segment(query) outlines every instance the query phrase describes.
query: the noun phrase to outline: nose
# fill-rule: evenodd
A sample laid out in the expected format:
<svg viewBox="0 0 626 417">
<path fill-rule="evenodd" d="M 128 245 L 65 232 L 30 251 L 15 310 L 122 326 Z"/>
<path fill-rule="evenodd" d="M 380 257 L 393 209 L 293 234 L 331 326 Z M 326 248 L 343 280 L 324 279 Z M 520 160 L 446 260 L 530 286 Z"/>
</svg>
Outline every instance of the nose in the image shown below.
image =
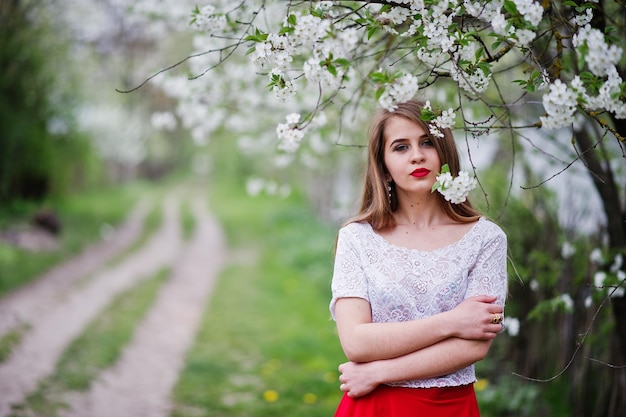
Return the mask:
<svg viewBox="0 0 626 417">
<path fill-rule="evenodd" d="M 425 158 L 425 155 L 422 148 L 418 146 L 414 146 L 413 149 L 411 156 L 411 163 L 420 163 L 424 162 Z"/>
</svg>

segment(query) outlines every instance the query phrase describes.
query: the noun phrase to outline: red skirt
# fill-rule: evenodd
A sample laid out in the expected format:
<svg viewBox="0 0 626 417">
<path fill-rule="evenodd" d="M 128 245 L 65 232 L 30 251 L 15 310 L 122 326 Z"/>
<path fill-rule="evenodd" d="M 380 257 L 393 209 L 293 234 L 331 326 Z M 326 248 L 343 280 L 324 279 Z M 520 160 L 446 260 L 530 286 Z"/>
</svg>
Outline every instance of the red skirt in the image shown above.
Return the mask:
<svg viewBox="0 0 626 417">
<path fill-rule="evenodd" d="M 334 417 L 429 417 L 433 416 L 440 417 L 479 417 L 480 415 L 473 385 L 467 385 L 455 387 L 437 388 L 419 388 L 393 387 L 381 385 L 366 396 L 356 398 L 352 398 L 344 394 Z"/>
</svg>

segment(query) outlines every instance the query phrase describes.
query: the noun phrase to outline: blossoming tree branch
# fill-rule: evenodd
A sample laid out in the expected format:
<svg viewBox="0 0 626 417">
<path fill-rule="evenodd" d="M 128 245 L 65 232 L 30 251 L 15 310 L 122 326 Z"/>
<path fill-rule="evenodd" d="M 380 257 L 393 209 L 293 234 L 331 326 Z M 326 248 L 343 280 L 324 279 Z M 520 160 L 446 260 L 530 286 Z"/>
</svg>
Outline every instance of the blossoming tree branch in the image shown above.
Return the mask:
<svg viewBox="0 0 626 417">
<path fill-rule="evenodd" d="M 431 111 L 424 115 L 431 123 L 433 135 L 448 127 L 464 132 L 466 141 L 495 134 L 533 149 L 562 167 L 552 176 L 557 176 L 577 161 L 583 162 L 601 199 L 610 261 L 626 252 L 626 234 L 624 188 L 626 148 L 626 66 L 620 41 L 626 38 L 626 7 L 619 1 L 448 0 L 346 1 L 215 1 L 193 10 L 191 24 L 198 34 L 194 40 L 195 53 L 189 61 L 193 79 L 201 83 L 185 89 L 180 79 L 160 80 L 167 91 L 180 100 L 179 115 L 197 138 L 208 135 L 229 112 L 230 108 L 268 110 L 273 121 L 274 149 L 287 155 L 295 155 L 307 144 L 316 144 L 315 130 L 341 127 L 346 113 L 359 122 L 360 109 L 373 103 L 392 110 L 397 103 L 418 96 L 432 103 Z M 626 303 L 623 278 L 617 283 L 613 306 L 619 335 L 626 358 Z M 283 107 L 253 97 L 249 92 L 262 89 Z M 253 123 L 251 116 L 245 124 Z"/>
</svg>

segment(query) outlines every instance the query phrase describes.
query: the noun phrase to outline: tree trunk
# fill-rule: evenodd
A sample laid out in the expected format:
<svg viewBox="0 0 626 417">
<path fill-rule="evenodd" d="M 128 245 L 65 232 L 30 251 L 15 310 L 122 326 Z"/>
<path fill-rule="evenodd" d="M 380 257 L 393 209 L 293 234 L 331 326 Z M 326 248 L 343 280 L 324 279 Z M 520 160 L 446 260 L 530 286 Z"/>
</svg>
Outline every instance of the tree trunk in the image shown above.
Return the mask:
<svg viewBox="0 0 626 417">
<path fill-rule="evenodd" d="M 620 254 L 626 257 L 626 225 L 618 188 L 609 164 L 601 164 L 594 143 L 586 130 L 576 133 L 576 141 L 580 149 L 580 153 L 589 171 L 594 184 L 601 198 L 603 209 L 607 219 L 607 231 L 609 238 L 609 253 L 613 256 Z M 615 327 L 614 336 L 617 340 L 618 348 L 615 357 L 610 359 L 614 365 L 619 366 L 626 364 L 626 297 L 614 297 L 611 301 L 612 309 L 615 321 Z M 614 379 L 617 386 L 613 387 L 609 404 L 608 416 L 617 417 L 626 417 L 626 368 L 617 368 L 615 372 L 619 374 Z M 626 123 L 621 120 L 614 124 L 619 132 L 626 132 Z"/>
</svg>

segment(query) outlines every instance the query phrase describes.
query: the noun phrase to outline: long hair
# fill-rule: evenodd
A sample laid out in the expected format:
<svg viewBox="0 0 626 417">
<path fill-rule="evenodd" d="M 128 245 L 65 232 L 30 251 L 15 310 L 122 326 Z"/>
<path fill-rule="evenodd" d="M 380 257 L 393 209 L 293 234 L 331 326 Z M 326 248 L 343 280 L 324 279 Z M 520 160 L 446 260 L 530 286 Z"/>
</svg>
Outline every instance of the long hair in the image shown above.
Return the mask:
<svg viewBox="0 0 626 417">
<path fill-rule="evenodd" d="M 421 113 L 426 103 L 416 100 L 412 100 L 398 104 L 397 110 L 392 112 L 381 108 L 375 115 L 370 125 L 368 137 L 368 152 L 367 165 L 364 185 L 362 193 L 361 206 L 358 214 L 347 223 L 368 221 L 376 231 L 395 227 L 396 223 L 393 213 L 397 208 L 397 196 L 392 184 L 387 184 L 387 171 L 384 161 L 384 134 L 388 120 L 395 116 L 403 117 L 421 126 L 434 145 L 442 164 L 448 164 L 451 174 L 457 176 L 460 170 L 460 161 L 457 148 L 452 133 L 449 129 L 443 129 L 443 138 L 434 137 L 430 132 L 428 123 L 421 119 Z M 435 193 L 444 211 L 450 218 L 460 222 L 471 222 L 476 220 L 480 217 L 480 213 L 474 209 L 468 199 L 459 204 L 450 203 L 439 193 Z M 393 187 L 390 191 L 387 186 Z"/>
</svg>

